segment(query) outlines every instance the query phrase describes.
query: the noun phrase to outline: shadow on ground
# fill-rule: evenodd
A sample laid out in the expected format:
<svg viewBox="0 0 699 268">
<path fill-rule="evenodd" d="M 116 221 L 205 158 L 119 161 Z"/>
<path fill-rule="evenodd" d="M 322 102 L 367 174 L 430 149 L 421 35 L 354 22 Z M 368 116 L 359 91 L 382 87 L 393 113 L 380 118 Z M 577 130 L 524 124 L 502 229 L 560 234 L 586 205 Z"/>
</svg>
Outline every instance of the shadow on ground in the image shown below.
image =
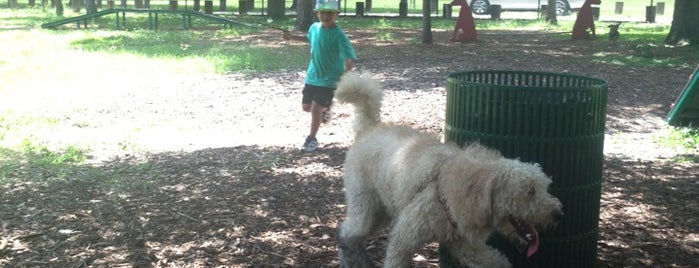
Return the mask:
<svg viewBox="0 0 699 268">
<path fill-rule="evenodd" d="M 346 148 L 331 144 L 313 153 L 302 153 L 293 148 L 248 146 L 208 149 L 185 153 L 173 152 L 144 156 L 125 156 L 97 165 L 78 165 L 62 170 L 20 165 L 6 173 L 0 206 L 3 238 L 0 242 L 0 265 L 7 267 L 255 267 L 283 266 L 337 267 L 336 228 L 344 213 L 341 176 L 342 161 Z M 697 171 L 692 166 L 670 161 L 655 163 L 609 156 L 606 160 L 600 225 L 599 260 L 601 267 L 639 267 L 652 266 L 695 267 L 699 265 L 698 225 L 696 214 L 698 210 Z M 432 244 L 416 255 L 415 267 L 437 266 L 436 245 Z M 370 254 L 379 264 L 385 247 L 385 233 L 368 242 Z"/>
<path fill-rule="evenodd" d="M 699 210 L 699 173 L 695 155 L 694 162 L 678 163 L 677 159 L 661 159 L 654 161 L 637 160 L 617 157 L 607 157 L 603 182 L 600 227 L 599 258 L 604 267 L 699 267 L 699 219 L 696 215 Z"/>
<path fill-rule="evenodd" d="M 343 212 L 340 170 L 345 148 L 328 146 L 312 154 L 302 154 L 296 148 L 241 146 L 232 148 L 207 149 L 188 153 L 164 153 L 144 157 L 128 156 L 95 166 L 79 165 L 60 173 L 44 174 L 35 167 L 21 166 L 12 171 L 3 185 L 0 210 L 3 238 L 0 250 L 0 266 L 15 267 L 112 267 L 118 266 L 151 267 L 175 266 L 179 267 L 300 266 L 317 264 L 332 265 L 336 254 L 334 229 Z"/>
</svg>

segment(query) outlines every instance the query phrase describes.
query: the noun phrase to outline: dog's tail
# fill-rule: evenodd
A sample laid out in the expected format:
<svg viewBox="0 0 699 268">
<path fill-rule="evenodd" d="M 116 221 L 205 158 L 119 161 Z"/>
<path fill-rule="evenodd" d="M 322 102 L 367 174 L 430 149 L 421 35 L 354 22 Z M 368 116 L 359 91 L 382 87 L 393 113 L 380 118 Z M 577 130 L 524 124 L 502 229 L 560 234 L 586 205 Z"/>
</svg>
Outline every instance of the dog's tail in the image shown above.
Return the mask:
<svg viewBox="0 0 699 268">
<path fill-rule="evenodd" d="M 355 109 L 355 117 L 354 129 L 357 134 L 380 123 L 380 115 L 381 101 L 383 97 L 383 91 L 379 83 L 371 77 L 370 73 L 364 72 L 360 73 L 355 71 L 344 73 L 337 85 L 335 96 L 340 103 L 350 103 L 354 105 Z"/>
</svg>

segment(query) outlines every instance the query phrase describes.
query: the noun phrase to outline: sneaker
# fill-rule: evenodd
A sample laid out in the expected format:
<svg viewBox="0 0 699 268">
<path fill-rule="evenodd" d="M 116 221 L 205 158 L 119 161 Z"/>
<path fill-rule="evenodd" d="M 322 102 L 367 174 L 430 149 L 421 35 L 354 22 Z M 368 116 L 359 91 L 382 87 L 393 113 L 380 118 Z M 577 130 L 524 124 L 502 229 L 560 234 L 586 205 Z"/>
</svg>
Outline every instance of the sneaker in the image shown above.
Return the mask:
<svg viewBox="0 0 699 268">
<path fill-rule="evenodd" d="M 330 109 L 331 107 L 330 105 L 326 110 L 322 112 L 322 123 L 325 124 L 330 122 L 332 118 L 332 113 Z"/>
<path fill-rule="evenodd" d="M 301 149 L 302 151 L 309 152 L 316 150 L 318 147 L 318 143 L 316 138 L 308 136 L 305 141 Z"/>
</svg>

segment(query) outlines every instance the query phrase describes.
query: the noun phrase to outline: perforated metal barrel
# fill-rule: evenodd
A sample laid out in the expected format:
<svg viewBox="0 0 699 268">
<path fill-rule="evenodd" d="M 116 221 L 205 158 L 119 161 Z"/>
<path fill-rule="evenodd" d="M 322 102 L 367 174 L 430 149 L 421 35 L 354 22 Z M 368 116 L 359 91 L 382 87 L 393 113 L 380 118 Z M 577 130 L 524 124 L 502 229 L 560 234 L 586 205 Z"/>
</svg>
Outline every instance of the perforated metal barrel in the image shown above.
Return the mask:
<svg viewBox="0 0 699 268">
<path fill-rule="evenodd" d="M 470 71 L 450 74 L 448 78 L 445 139 L 460 145 L 469 142 L 478 142 L 501 151 L 504 156 L 539 163 L 553 181 L 549 191 L 561 200 L 565 214 L 564 220 L 553 230 L 540 232 L 541 246 L 536 254 L 528 258 L 503 238 L 495 236 L 489 243 L 504 252 L 515 267 L 595 267 L 596 263 L 603 155 L 603 150 L 608 82 L 603 80 L 577 75 L 541 72 L 515 71 Z M 458 267 L 445 250 L 440 249 L 440 261 L 443 267 Z"/>
</svg>

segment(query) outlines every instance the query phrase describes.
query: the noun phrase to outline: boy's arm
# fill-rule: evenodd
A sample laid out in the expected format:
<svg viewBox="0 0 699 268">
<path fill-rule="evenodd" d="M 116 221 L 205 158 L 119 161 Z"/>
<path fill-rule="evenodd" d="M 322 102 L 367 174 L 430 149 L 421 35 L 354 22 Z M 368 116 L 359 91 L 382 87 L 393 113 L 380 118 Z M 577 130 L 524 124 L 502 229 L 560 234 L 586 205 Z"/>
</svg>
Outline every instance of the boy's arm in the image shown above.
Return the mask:
<svg viewBox="0 0 699 268">
<path fill-rule="evenodd" d="M 292 40 L 304 42 L 308 42 L 307 36 L 305 35 L 297 35 L 293 34 L 290 32 L 283 32 L 282 34 L 282 38 L 286 40 Z"/>
<path fill-rule="evenodd" d="M 352 59 L 346 59 L 345 62 L 344 67 L 344 71 L 347 72 L 351 71 L 353 68 L 354 64 L 354 60 Z"/>
</svg>

